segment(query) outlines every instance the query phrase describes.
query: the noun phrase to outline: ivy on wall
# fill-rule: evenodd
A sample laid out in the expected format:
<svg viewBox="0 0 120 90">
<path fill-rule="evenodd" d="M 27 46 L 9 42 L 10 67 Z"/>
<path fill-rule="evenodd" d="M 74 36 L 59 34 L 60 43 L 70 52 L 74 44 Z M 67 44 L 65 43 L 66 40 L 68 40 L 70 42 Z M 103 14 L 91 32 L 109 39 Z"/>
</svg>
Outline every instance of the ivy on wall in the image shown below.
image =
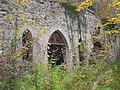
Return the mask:
<svg viewBox="0 0 120 90">
<path fill-rule="evenodd" d="M 74 18 L 80 13 L 76 11 L 76 7 L 69 5 L 71 4 L 66 3 L 62 3 L 62 4 L 64 7 L 66 12 L 64 13 L 70 16 L 70 18 Z"/>
</svg>

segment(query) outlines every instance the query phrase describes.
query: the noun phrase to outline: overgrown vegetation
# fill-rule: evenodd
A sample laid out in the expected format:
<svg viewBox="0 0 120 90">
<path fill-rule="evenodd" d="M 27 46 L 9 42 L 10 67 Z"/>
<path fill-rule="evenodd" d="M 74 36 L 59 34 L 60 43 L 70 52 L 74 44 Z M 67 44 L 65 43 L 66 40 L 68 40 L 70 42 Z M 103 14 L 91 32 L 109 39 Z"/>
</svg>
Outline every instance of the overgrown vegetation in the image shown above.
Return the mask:
<svg viewBox="0 0 120 90">
<path fill-rule="evenodd" d="M 69 5 L 71 4 L 66 3 L 62 3 L 62 4 L 65 8 L 66 12 L 64 13 L 70 16 L 70 18 L 74 18 L 80 13 L 78 12 L 76 10 L 75 11 L 76 7 Z"/>
<path fill-rule="evenodd" d="M 25 71 L 21 76 L 20 78 L 18 77 L 10 79 L 13 81 L 9 82 L 9 80 L 5 78 L 2 80 L 0 80 L 0 86 L 2 89 L 3 90 L 119 90 L 120 86 L 120 76 L 119 78 L 120 72 L 120 62 L 117 62 L 109 65 L 103 62 L 97 61 L 95 61 L 91 63 L 93 64 L 87 62 L 87 63 L 82 64 L 82 66 L 78 65 L 71 71 L 68 70 L 64 67 L 66 66 L 59 65 L 61 66 L 56 66 L 52 68 L 51 67 L 50 65 L 46 65 L 41 63 L 35 63 L 30 66 L 30 70 Z M 3 71 L 7 72 L 4 74 L 8 75 L 9 73 L 7 69 Z M 5 83 L 8 82 L 10 83 Z"/>
<path fill-rule="evenodd" d="M 119 62 L 115 62 L 109 65 L 104 62 L 98 61 L 93 61 L 91 65 L 91 62 L 86 62 L 80 65 L 79 64 L 74 67 L 72 71 L 71 69 L 70 71 L 64 66 L 66 65 L 54 66 L 53 68 L 49 65 L 44 65 L 46 64 L 36 62 L 32 62 L 28 68 L 24 72 L 24 65 L 18 64 L 16 58 L 13 58 L 13 59 L 8 56 L 6 57 L 9 59 L 3 59 L 8 61 L 2 61 L 5 63 L 1 65 L 1 61 L 0 64 L 0 89 L 5 90 L 119 90 L 120 88 L 120 62 L 118 59 Z M 112 34 L 114 33 L 118 34 L 119 32 L 118 25 L 119 27 L 120 18 L 120 14 L 115 14 L 117 15 L 117 17 L 109 19 L 108 22 L 106 20 L 104 24 L 103 22 L 103 27 L 105 27 L 107 31 L 108 30 L 114 30 L 114 32 L 109 31 L 105 32 L 108 33 Z M 76 11 L 80 11 L 78 10 L 83 9 L 88 6 L 91 6 L 92 2 L 92 0 L 88 0 L 89 2 L 82 3 L 75 11 L 75 7 L 71 6 L 68 4 L 66 4 L 66 8 L 67 12 L 66 13 L 72 16 L 78 14 Z M 26 0 L 17 0 L 19 1 L 15 3 L 19 3 L 23 4 L 24 1 L 25 3 L 25 7 L 27 6 L 28 1 Z M 16 55 L 12 55 L 18 57 L 23 53 L 18 53 L 17 51 Z M 15 34 L 18 35 L 18 31 L 20 30 L 17 30 Z M 115 1 L 113 4 L 113 8 L 116 3 Z M 20 13 L 19 16 L 19 17 L 23 18 L 23 15 L 22 17 Z M 116 0 L 114 0 L 118 2 L 120 1 Z M 44 30 L 42 30 L 40 31 L 44 32 Z M 22 13 L 21 9 L 20 12 L 21 13 Z M 35 24 L 36 26 L 36 22 L 34 22 Z M 11 1 L 16 1 L 14 0 L 13 0 Z M 27 23 L 26 23 L 24 24 L 29 24 Z M 2 58 L 4 58 L 3 55 Z M 117 32 L 116 30 L 117 28 Z"/>
</svg>

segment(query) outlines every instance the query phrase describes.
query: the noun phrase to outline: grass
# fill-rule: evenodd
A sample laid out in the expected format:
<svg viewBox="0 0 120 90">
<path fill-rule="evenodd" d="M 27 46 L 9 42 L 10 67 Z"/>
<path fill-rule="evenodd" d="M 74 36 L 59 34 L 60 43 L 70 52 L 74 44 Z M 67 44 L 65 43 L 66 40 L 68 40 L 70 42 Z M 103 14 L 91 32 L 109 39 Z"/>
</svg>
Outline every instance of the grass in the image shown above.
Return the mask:
<svg viewBox="0 0 120 90">
<path fill-rule="evenodd" d="M 17 78 L 13 80 L 12 85 L 13 90 L 119 90 L 120 88 L 120 61 L 116 62 L 113 63 L 108 65 L 102 62 L 96 61 L 92 64 L 87 64 L 89 63 L 82 65 L 84 66 L 76 66 L 72 71 L 68 71 L 64 66 L 56 66 L 52 68 L 48 65 L 45 65 L 41 63 L 36 63 L 38 64 L 31 65 L 31 69 L 29 71 L 25 71 L 21 77 L 22 78 Z M 8 84 L 1 81 L 0 84 L 2 86 L 3 90 L 6 90 L 4 86 L 7 86 L 3 84 Z M 6 89 L 9 90 L 11 89 Z"/>
</svg>

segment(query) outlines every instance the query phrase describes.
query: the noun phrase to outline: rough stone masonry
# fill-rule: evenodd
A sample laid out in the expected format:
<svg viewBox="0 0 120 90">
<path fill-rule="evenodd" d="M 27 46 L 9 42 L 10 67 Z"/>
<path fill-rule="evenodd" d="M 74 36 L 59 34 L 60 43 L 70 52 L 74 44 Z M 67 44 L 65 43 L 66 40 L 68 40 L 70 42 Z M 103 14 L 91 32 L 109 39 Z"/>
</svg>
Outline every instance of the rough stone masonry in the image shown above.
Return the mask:
<svg viewBox="0 0 120 90">
<path fill-rule="evenodd" d="M 99 57 L 100 51 L 101 48 L 103 50 L 107 47 L 103 47 L 106 42 L 107 44 L 107 40 L 103 37 L 103 32 L 101 28 L 99 28 L 100 23 L 101 23 L 99 19 L 96 17 L 92 11 L 88 9 L 80 11 L 81 12 L 76 12 L 74 7 L 68 4 L 47 0 L 30 0 L 30 1 L 26 7 L 19 5 L 16 3 L 14 3 L 10 0 L 0 0 L 0 51 L 1 55 L 11 55 L 15 53 L 20 51 L 21 47 L 27 47 L 26 51 L 21 55 L 20 60 L 26 60 L 28 61 L 33 59 L 34 60 L 41 61 L 45 63 L 52 63 L 51 60 L 55 62 L 53 63 L 59 65 L 63 63 L 64 63 L 71 66 L 83 60 L 96 59 L 104 59 L 103 57 Z M 119 38 L 117 38 L 115 42 L 117 43 L 114 48 L 110 48 L 109 56 L 107 53 L 107 57 L 109 57 L 114 59 L 119 55 L 117 55 L 120 50 L 116 49 L 120 47 L 120 45 Z M 95 37 L 99 37 L 100 38 L 95 38 Z"/>
</svg>

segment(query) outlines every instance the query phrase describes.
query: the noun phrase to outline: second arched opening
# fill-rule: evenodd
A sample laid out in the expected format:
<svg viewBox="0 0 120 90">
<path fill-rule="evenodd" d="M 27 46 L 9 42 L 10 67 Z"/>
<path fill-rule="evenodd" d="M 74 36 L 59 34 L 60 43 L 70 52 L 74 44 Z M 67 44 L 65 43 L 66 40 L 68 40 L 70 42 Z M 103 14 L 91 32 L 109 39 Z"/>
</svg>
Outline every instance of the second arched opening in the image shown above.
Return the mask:
<svg viewBox="0 0 120 90">
<path fill-rule="evenodd" d="M 59 31 L 55 31 L 51 36 L 48 43 L 48 60 L 50 64 L 55 65 L 60 65 L 64 63 L 65 63 L 66 59 L 65 61 L 66 57 L 67 47 L 67 43 L 65 38 L 63 34 Z"/>
</svg>

